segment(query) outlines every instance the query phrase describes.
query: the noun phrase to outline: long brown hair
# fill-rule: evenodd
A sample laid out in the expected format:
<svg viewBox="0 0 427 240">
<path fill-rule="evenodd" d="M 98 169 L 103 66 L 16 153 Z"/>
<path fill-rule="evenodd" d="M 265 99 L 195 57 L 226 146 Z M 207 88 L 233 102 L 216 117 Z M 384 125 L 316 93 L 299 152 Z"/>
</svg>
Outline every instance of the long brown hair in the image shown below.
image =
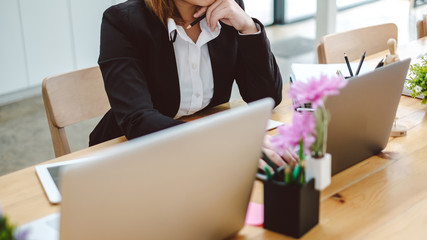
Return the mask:
<svg viewBox="0 0 427 240">
<path fill-rule="evenodd" d="M 181 17 L 178 10 L 175 5 L 174 0 L 144 0 L 147 6 L 161 21 L 166 27 L 167 23 L 167 18 L 172 18 L 176 20 L 181 20 Z"/>
</svg>

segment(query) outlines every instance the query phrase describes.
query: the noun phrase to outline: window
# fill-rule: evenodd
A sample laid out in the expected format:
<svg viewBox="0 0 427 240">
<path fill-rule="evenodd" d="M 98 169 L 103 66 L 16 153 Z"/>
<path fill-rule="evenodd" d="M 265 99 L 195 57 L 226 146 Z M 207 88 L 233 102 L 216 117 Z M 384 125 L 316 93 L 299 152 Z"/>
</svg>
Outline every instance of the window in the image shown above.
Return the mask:
<svg viewBox="0 0 427 240">
<path fill-rule="evenodd" d="M 244 1 L 245 5 L 245 9 L 248 14 L 252 17 L 256 18 L 260 21 L 265 25 L 269 25 L 273 24 L 273 0 L 246 0 Z"/>
</svg>

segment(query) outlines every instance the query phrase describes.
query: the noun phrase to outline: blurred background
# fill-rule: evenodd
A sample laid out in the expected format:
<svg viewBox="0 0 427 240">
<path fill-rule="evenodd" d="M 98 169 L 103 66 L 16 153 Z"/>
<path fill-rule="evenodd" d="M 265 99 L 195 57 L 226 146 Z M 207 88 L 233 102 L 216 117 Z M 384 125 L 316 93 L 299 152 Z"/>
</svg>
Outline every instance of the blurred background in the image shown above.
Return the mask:
<svg viewBox="0 0 427 240">
<path fill-rule="evenodd" d="M 96 65 L 99 51 L 99 43 L 100 25 L 103 11 L 111 5 L 123 2 L 118 0 L 92 0 L 88 1 L 78 0 L 1 0 L 0 6 L 0 175 L 2 175 L 54 158 L 51 140 L 41 94 L 41 82 L 46 77 Z M 284 80 L 289 79 L 289 66 L 293 63 L 315 63 L 317 59 L 314 50 L 317 44 L 319 25 L 332 23 L 326 31 L 339 32 L 361 27 L 391 22 L 398 26 L 398 45 L 416 39 L 416 23 L 427 10 L 426 0 L 336 0 L 336 15 L 320 16 L 318 11 L 322 6 L 317 7 L 317 0 L 245 0 L 246 11 L 253 17 L 257 18 L 267 26 L 267 32 Z M 87 147 L 89 134 L 99 119 L 93 119 L 87 122 L 76 124 L 67 128 L 67 134 L 73 151 Z M 234 88 L 232 98 L 239 98 L 238 90 Z M 327 4 L 331 0 L 323 0 L 321 2 Z"/>
</svg>

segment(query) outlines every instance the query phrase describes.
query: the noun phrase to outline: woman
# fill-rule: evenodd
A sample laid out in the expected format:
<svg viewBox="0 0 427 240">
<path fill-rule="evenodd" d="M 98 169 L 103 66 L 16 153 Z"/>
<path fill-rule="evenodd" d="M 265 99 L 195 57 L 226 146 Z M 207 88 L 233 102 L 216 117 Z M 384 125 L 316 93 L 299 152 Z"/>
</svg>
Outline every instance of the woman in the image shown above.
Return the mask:
<svg viewBox="0 0 427 240">
<path fill-rule="evenodd" d="M 90 135 L 90 146 L 95 144 L 124 135 L 130 139 L 180 124 L 179 117 L 192 114 L 202 109 L 228 102 L 230 97 L 233 81 L 236 80 L 242 97 L 247 103 L 266 97 L 272 97 L 277 105 L 281 102 L 282 79 L 274 57 L 270 49 L 263 25 L 258 20 L 250 18 L 243 10 L 243 2 L 230 0 L 130 0 L 111 7 L 105 11 L 101 28 L 101 39 L 99 65 L 102 72 L 111 108 Z M 195 19 L 206 12 L 206 17 L 196 25 L 188 27 Z M 269 153 L 279 163 L 281 158 Z"/>
</svg>

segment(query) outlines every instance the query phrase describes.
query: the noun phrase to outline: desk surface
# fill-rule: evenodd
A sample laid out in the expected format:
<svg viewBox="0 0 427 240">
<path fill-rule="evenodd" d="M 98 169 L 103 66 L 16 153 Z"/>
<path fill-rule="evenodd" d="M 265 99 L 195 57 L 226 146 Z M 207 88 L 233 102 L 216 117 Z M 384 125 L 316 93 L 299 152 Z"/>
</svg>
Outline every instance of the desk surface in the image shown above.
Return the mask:
<svg viewBox="0 0 427 240">
<path fill-rule="evenodd" d="M 427 233 L 426 223 L 427 218 L 427 106 L 421 105 L 420 100 L 402 96 L 397 113 L 399 123 L 408 126 L 408 135 L 404 137 L 390 138 L 387 146 L 382 153 L 371 157 L 348 169 L 333 176 L 331 185 L 321 192 L 320 215 L 319 224 L 306 234 L 302 239 L 386 239 L 423 238 Z M 25 169 L 0 177 L 0 200 L 4 211 L 10 218 L 11 222 L 19 225 L 55 212 L 59 211 L 59 206 L 50 205 L 39 182 L 33 166 Z M 236 239 L 289 239 L 291 238 L 257 227 L 245 226 L 239 233 Z M 123 137 L 116 139 L 51 160 L 45 163 L 69 160 L 87 155 L 127 140 Z M 419 53 L 427 52 L 427 37 L 398 48 L 401 58 L 418 56 Z M 290 100 L 285 97 L 283 102 L 273 111 L 272 119 L 289 123 L 291 117 Z M 240 100 L 224 104 L 201 114 L 193 116 L 189 120 L 245 104 Z M 251 201 L 263 203 L 263 185 L 256 180 L 254 187 Z M 373 61 L 385 56 L 384 52 L 365 58 Z"/>
</svg>

